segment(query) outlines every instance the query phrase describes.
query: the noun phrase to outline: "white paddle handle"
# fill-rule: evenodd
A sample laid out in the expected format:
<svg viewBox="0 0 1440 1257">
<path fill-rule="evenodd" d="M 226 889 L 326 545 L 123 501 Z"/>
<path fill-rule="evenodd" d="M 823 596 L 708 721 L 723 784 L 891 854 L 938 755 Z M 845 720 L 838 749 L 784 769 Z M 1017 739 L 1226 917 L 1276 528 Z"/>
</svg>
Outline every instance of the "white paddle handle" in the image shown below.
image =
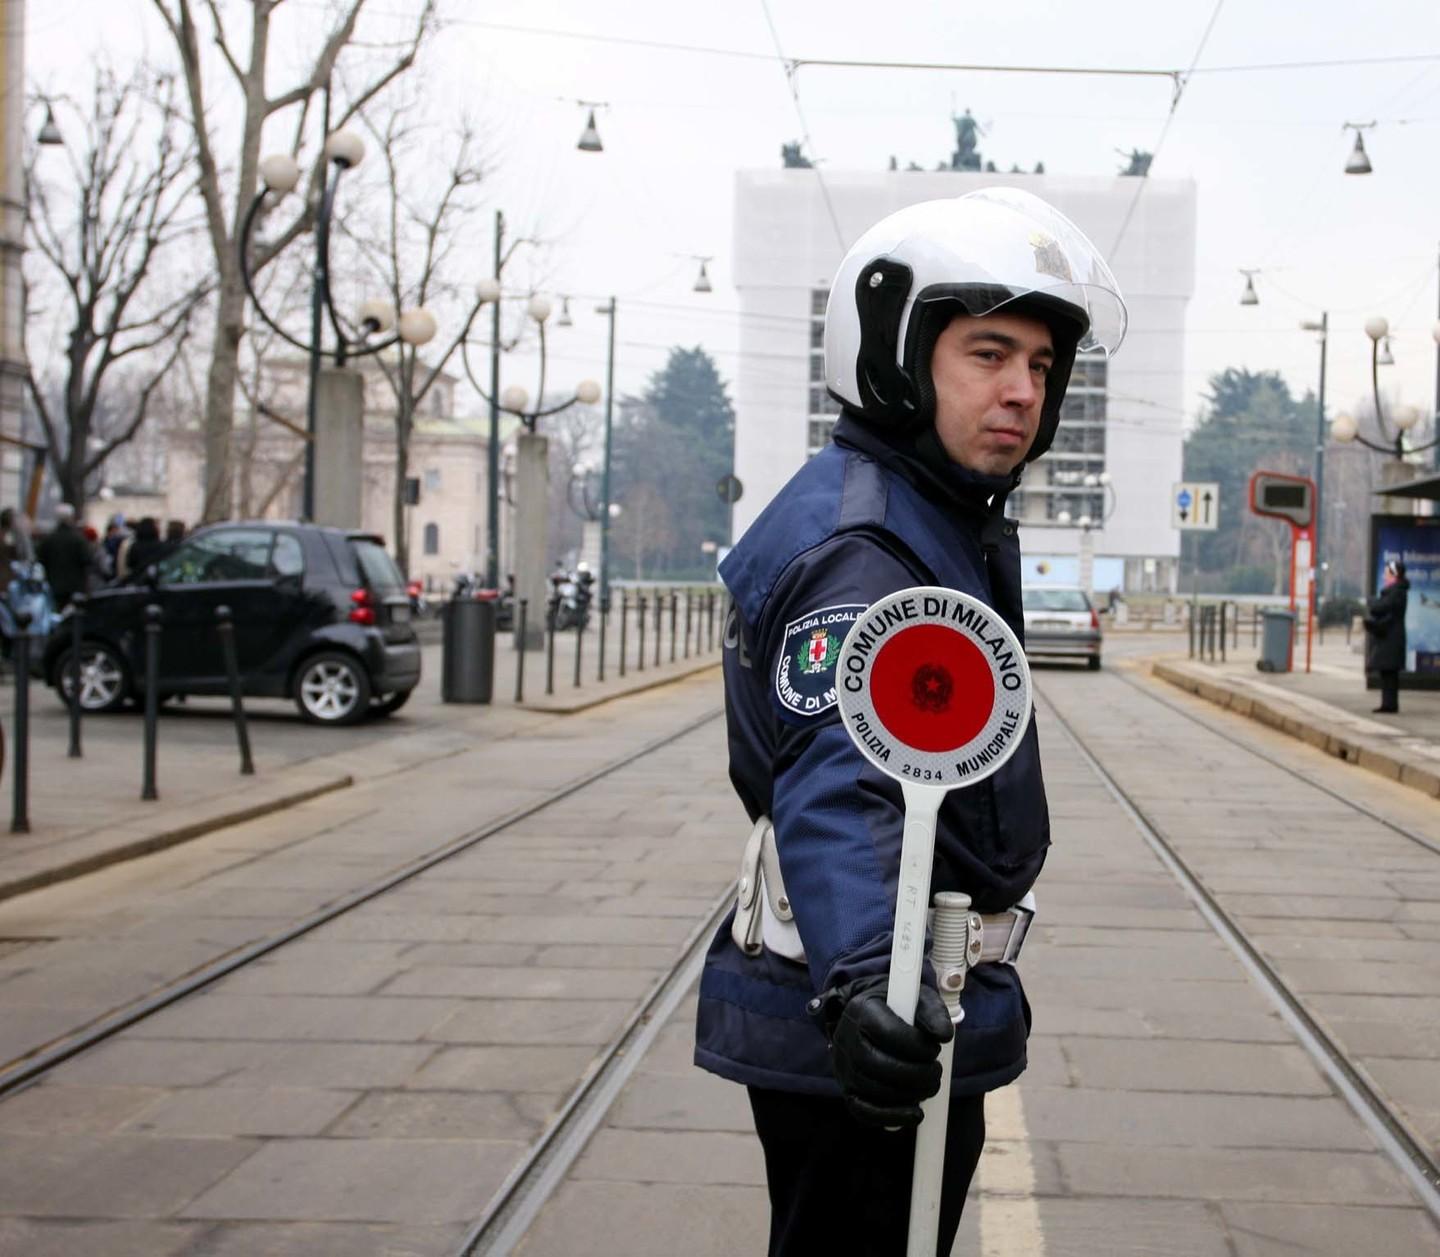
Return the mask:
<svg viewBox="0 0 1440 1257">
<path fill-rule="evenodd" d="M 907 1257 L 934 1257 L 938 1238 L 940 1206 L 943 1186 L 954 1042 L 953 1038 L 940 1048 L 941 1082 L 938 1093 L 921 1104 L 923 1119 L 917 1131 L 907 1243 Z M 935 922 L 932 961 L 941 980 L 947 971 L 964 974 L 966 968 L 970 896 L 943 892 L 935 895 Z M 958 1023 L 962 1016 L 959 988 L 952 986 L 940 992 L 953 1021 Z"/>
<path fill-rule="evenodd" d="M 938 811 L 947 791 L 936 787 L 914 784 L 907 781 L 902 783 L 905 810 L 893 940 L 888 979 L 887 1006 L 908 1024 L 913 1024 L 925 952 L 925 940 Z"/>
</svg>

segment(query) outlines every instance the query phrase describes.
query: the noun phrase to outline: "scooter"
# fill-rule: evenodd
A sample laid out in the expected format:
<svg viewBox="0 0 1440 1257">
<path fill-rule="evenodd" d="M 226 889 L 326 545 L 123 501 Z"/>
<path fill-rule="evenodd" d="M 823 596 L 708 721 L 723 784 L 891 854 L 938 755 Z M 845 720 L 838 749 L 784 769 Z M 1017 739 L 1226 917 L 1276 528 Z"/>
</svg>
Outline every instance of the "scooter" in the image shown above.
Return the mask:
<svg viewBox="0 0 1440 1257">
<path fill-rule="evenodd" d="M 33 560 L 11 562 L 12 577 L 0 602 L 0 644 L 6 658 L 13 657 L 13 642 L 18 630 L 16 615 L 20 610 L 28 611 L 31 616 L 28 631 L 31 639 L 42 642 L 48 637 L 58 618 L 50 588 L 42 564 Z"/>
<path fill-rule="evenodd" d="M 574 627 L 578 624 L 582 631 L 587 627 L 594 579 L 586 564 L 581 563 L 574 573 L 559 569 L 550 576 L 552 589 L 551 610 L 548 614 L 553 617 L 555 631 L 560 632 Z"/>
</svg>

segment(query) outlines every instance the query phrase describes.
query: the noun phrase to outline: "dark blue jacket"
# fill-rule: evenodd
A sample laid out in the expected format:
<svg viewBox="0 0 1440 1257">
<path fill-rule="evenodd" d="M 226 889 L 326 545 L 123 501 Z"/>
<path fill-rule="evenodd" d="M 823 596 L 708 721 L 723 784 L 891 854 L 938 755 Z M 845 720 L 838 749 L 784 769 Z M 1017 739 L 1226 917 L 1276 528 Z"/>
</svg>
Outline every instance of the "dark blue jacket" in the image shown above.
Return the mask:
<svg viewBox="0 0 1440 1257">
<path fill-rule="evenodd" d="M 816 996 L 854 978 L 888 971 L 903 815 L 900 785 L 871 766 L 853 745 L 833 705 L 834 655 L 850 624 L 872 601 L 905 587 L 937 584 L 978 596 L 1022 635 L 1019 550 L 1014 524 L 998 510 L 1010 482 L 948 466 L 938 473 L 846 416 L 837 423 L 834 442 L 799 471 L 753 524 L 720 568 L 734 605 L 726 627 L 724 668 L 731 779 L 751 819 L 772 817 L 782 872 L 807 957 L 803 966 L 768 951 L 749 957 L 732 943 L 728 917 L 709 950 L 701 984 L 695 1062 L 742 1084 L 837 1096 L 825 1035 L 806 1005 Z M 949 794 L 940 814 L 932 889 L 966 891 L 979 912 L 1003 911 L 1028 892 L 1041 867 L 1050 837 L 1034 721 L 1008 765 L 986 781 Z M 954 1093 L 967 1094 L 1003 1086 L 1023 1071 L 1029 1015 L 1018 974 L 1012 966 L 988 964 L 970 972 L 955 1052 Z"/>
</svg>

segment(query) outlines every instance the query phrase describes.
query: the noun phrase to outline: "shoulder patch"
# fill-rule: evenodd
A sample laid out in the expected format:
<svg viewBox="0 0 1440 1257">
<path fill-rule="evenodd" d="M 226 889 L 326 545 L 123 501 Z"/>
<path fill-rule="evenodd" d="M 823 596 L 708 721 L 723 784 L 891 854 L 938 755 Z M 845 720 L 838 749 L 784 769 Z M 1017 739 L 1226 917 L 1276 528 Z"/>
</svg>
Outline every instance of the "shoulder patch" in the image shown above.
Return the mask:
<svg viewBox="0 0 1440 1257">
<path fill-rule="evenodd" d="M 867 610 L 866 604 L 845 604 L 816 609 L 787 624 L 776 664 L 774 683 L 776 697 L 782 709 L 799 716 L 816 716 L 836 705 L 835 672 L 841 645 L 852 624 Z"/>
</svg>

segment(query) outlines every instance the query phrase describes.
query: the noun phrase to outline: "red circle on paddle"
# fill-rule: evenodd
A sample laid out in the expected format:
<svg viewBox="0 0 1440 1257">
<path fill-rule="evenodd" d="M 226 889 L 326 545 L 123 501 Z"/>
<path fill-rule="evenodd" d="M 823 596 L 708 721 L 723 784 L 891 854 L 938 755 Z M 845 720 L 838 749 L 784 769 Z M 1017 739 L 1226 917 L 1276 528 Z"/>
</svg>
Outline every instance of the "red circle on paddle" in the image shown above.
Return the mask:
<svg viewBox="0 0 1440 1257">
<path fill-rule="evenodd" d="M 990 718 L 995 703 L 995 685 L 991 667 L 981 650 L 965 634 L 940 624 L 924 624 L 903 629 L 880 649 L 871 668 L 870 694 L 876 715 L 894 737 L 912 749 L 929 752 L 947 752 L 963 746 L 979 734 Z"/>
</svg>

